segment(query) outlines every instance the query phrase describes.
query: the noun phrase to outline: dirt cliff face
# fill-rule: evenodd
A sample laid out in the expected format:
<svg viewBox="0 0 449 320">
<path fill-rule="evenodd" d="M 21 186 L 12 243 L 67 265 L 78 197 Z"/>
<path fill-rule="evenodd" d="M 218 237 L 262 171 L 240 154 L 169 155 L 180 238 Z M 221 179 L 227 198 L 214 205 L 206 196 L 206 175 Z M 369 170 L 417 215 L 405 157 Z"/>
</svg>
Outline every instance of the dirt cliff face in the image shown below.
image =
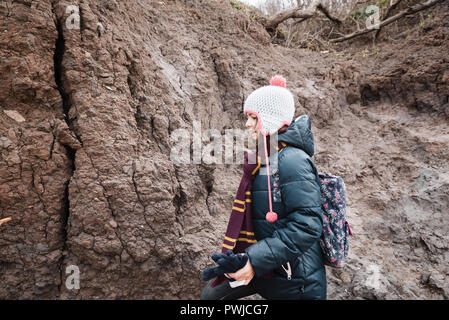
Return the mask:
<svg viewBox="0 0 449 320">
<path fill-rule="evenodd" d="M 392 48 L 386 48 L 379 60 L 356 61 L 330 55 L 271 45 L 269 36 L 260 24 L 231 7 L 227 1 L 17 1 L 0 4 L 0 188 L 0 218 L 13 217 L 0 228 L 0 298 L 126 299 L 199 298 L 203 284 L 200 280 L 201 271 L 212 264 L 209 255 L 219 250 L 233 199 L 240 179 L 241 165 L 175 164 L 170 159 L 171 133 L 177 129 L 191 130 L 197 120 L 203 130 L 244 128 L 242 107 L 245 97 L 253 90 L 265 84 L 274 73 L 283 74 L 296 99 L 296 116 L 306 113 L 311 116 L 317 146 L 316 163 L 320 170 L 344 176 L 348 190 L 348 218 L 355 234 L 346 268 L 342 271 L 328 270 L 328 298 L 448 298 L 448 234 L 449 176 L 448 167 L 449 118 L 448 27 L 440 21 L 415 35 L 432 43 L 404 40 L 403 54 L 396 56 Z M 66 267 L 77 266 L 80 272 L 80 289 L 67 289 Z"/>
</svg>

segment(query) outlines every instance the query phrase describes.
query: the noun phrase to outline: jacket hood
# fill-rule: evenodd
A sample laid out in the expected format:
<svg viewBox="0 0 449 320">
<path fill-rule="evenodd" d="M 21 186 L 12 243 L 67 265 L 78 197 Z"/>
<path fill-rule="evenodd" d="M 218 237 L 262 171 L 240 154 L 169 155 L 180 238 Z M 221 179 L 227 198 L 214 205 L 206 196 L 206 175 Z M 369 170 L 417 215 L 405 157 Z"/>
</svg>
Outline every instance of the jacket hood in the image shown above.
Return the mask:
<svg viewBox="0 0 449 320">
<path fill-rule="evenodd" d="M 314 153 L 314 141 L 313 134 L 311 130 L 311 123 L 310 119 L 306 114 L 294 119 L 286 131 L 278 135 L 278 141 L 282 141 L 301 149 L 307 153 L 311 158 Z"/>
</svg>

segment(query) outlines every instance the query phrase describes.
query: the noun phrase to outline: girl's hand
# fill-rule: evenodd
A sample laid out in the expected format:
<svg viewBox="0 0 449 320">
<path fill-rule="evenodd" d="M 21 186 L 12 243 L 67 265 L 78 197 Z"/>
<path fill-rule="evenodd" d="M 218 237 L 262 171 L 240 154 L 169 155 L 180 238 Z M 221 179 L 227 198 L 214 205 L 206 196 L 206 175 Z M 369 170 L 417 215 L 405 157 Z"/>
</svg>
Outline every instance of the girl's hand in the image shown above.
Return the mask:
<svg viewBox="0 0 449 320">
<path fill-rule="evenodd" d="M 244 285 L 248 285 L 248 284 L 252 279 L 254 277 L 255 273 L 249 259 L 248 260 L 245 266 L 234 273 L 229 273 L 225 275 L 229 276 L 237 281 L 245 280 L 245 281 Z"/>
</svg>

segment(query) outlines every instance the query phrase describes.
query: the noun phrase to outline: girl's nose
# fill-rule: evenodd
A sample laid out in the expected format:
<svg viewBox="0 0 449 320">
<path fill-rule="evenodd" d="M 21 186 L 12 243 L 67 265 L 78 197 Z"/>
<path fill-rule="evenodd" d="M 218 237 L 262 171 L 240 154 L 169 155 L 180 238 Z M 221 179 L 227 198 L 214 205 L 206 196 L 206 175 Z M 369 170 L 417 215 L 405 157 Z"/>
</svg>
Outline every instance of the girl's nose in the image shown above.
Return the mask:
<svg viewBox="0 0 449 320">
<path fill-rule="evenodd" d="M 251 118 L 248 118 L 246 124 L 244 125 L 248 128 L 251 128 L 252 127 L 252 123 Z"/>
</svg>

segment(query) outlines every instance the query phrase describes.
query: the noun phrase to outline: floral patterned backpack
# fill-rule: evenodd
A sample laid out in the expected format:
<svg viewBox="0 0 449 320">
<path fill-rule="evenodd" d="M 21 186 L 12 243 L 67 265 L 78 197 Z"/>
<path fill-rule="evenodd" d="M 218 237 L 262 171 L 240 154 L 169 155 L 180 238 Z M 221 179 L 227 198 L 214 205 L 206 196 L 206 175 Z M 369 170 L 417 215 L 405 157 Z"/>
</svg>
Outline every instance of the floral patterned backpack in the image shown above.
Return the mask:
<svg viewBox="0 0 449 320">
<path fill-rule="evenodd" d="M 321 188 L 321 204 L 324 212 L 323 233 L 320 239 L 320 244 L 324 254 L 325 260 L 325 264 L 331 267 L 340 268 L 344 267 L 344 260 L 348 253 L 349 247 L 349 236 L 353 235 L 346 217 L 346 191 L 344 182 L 342 178 L 338 176 L 334 176 L 329 174 L 319 173 L 320 184 Z"/>
</svg>

